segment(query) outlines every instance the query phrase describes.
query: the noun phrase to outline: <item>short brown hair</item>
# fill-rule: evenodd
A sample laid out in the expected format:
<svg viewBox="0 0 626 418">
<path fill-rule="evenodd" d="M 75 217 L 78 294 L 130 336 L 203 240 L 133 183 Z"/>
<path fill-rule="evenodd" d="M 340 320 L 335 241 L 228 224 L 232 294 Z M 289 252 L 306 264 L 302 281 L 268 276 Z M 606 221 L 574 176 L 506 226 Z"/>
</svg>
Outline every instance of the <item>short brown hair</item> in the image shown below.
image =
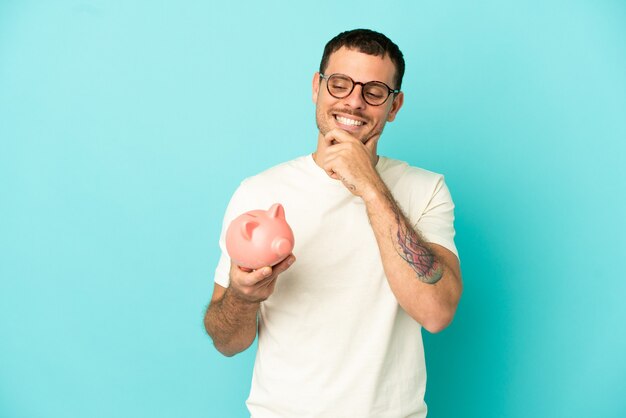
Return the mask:
<svg viewBox="0 0 626 418">
<path fill-rule="evenodd" d="M 325 47 L 320 65 L 320 72 L 324 74 L 331 54 L 343 47 L 356 50 L 365 54 L 383 57 L 388 55 L 394 64 L 396 69 L 395 80 L 395 89 L 400 89 L 405 69 L 405 64 L 403 55 L 398 46 L 383 34 L 367 29 L 356 29 L 340 33 L 328 42 Z"/>
</svg>

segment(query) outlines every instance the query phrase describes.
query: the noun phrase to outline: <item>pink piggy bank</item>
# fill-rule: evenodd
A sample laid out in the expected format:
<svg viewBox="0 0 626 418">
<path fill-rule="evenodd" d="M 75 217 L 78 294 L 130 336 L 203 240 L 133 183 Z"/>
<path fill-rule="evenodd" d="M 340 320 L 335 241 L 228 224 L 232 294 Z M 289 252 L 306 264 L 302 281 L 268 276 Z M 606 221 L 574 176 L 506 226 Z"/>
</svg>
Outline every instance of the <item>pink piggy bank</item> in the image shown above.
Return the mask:
<svg viewBox="0 0 626 418">
<path fill-rule="evenodd" d="M 225 241 L 227 250 L 230 257 L 236 265 L 250 269 L 256 269 L 266 266 L 272 266 L 284 260 L 291 252 L 294 246 L 294 238 L 292 230 L 286 221 L 284 209 L 281 204 L 276 203 L 267 210 L 254 210 L 244 213 L 233 220 L 226 231 Z"/>
</svg>

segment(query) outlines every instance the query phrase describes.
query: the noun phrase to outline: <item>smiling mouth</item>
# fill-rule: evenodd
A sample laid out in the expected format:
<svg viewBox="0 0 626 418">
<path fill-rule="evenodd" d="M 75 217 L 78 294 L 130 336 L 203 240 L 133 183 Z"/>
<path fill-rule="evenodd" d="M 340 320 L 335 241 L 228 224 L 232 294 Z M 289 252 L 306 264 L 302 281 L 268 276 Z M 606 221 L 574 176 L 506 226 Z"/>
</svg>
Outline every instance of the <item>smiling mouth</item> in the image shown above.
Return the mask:
<svg viewBox="0 0 626 418">
<path fill-rule="evenodd" d="M 335 114 L 334 117 L 336 121 L 343 125 L 356 127 L 361 126 L 365 124 L 365 122 L 356 119 L 348 118 L 348 117 Z"/>
</svg>

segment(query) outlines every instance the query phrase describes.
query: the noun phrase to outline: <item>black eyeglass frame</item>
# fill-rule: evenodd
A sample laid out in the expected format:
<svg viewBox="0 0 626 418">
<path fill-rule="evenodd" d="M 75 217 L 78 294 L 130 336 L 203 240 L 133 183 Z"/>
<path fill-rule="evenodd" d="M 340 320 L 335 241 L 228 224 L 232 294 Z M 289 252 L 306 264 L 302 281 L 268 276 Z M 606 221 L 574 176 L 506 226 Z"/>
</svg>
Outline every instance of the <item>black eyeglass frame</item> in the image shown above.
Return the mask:
<svg viewBox="0 0 626 418">
<path fill-rule="evenodd" d="M 330 95 L 338 99 L 346 98 L 351 95 L 356 85 L 361 85 L 361 95 L 364 101 L 368 104 L 372 106 L 379 106 L 383 105 L 387 101 L 391 94 L 396 94 L 400 92 L 400 89 L 391 89 L 386 83 L 379 81 L 370 81 L 363 83 L 364 82 L 355 81 L 347 75 L 339 73 L 334 73 L 330 75 L 326 75 L 320 72 L 319 75 L 321 79 L 325 79 L 327 82 L 327 90 Z M 348 93 L 344 96 L 339 97 L 333 94 L 330 90 L 329 84 L 328 83 L 329 79 L 334 76 L 340 76 L 345 77 L 352 82 L 352 87 Z M 387 96 L 381 103 L 377 104 L 371 104 L 365 96 L 365 85 L 375 83 L 381 85 L 387 88 L 388 92 Z"/>
</svg>

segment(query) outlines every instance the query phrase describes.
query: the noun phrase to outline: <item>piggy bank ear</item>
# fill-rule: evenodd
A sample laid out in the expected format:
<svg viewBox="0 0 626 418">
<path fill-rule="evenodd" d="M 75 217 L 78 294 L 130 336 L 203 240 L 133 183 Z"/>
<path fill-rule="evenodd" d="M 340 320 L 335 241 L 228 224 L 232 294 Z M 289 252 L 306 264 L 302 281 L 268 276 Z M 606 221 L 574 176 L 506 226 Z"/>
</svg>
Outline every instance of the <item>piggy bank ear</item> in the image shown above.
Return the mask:
<svg viewBox="0 0 626 418">
<path fill-rule="evenodd" d="M 271 218 L 278 218 L 285 219 L 285 214 L 284 209 L 282 205 L 278 203 L 272 205 L 268 211 Z"/>
<path fill-rule="evenodd" d="M 246 221 L 242 223 L 241 228 L 242 235 L 248 240 L 251 240 L 253 231 L 255 228 L 259 226 L 259 223 L 255 221 Z"/>
</svg>

